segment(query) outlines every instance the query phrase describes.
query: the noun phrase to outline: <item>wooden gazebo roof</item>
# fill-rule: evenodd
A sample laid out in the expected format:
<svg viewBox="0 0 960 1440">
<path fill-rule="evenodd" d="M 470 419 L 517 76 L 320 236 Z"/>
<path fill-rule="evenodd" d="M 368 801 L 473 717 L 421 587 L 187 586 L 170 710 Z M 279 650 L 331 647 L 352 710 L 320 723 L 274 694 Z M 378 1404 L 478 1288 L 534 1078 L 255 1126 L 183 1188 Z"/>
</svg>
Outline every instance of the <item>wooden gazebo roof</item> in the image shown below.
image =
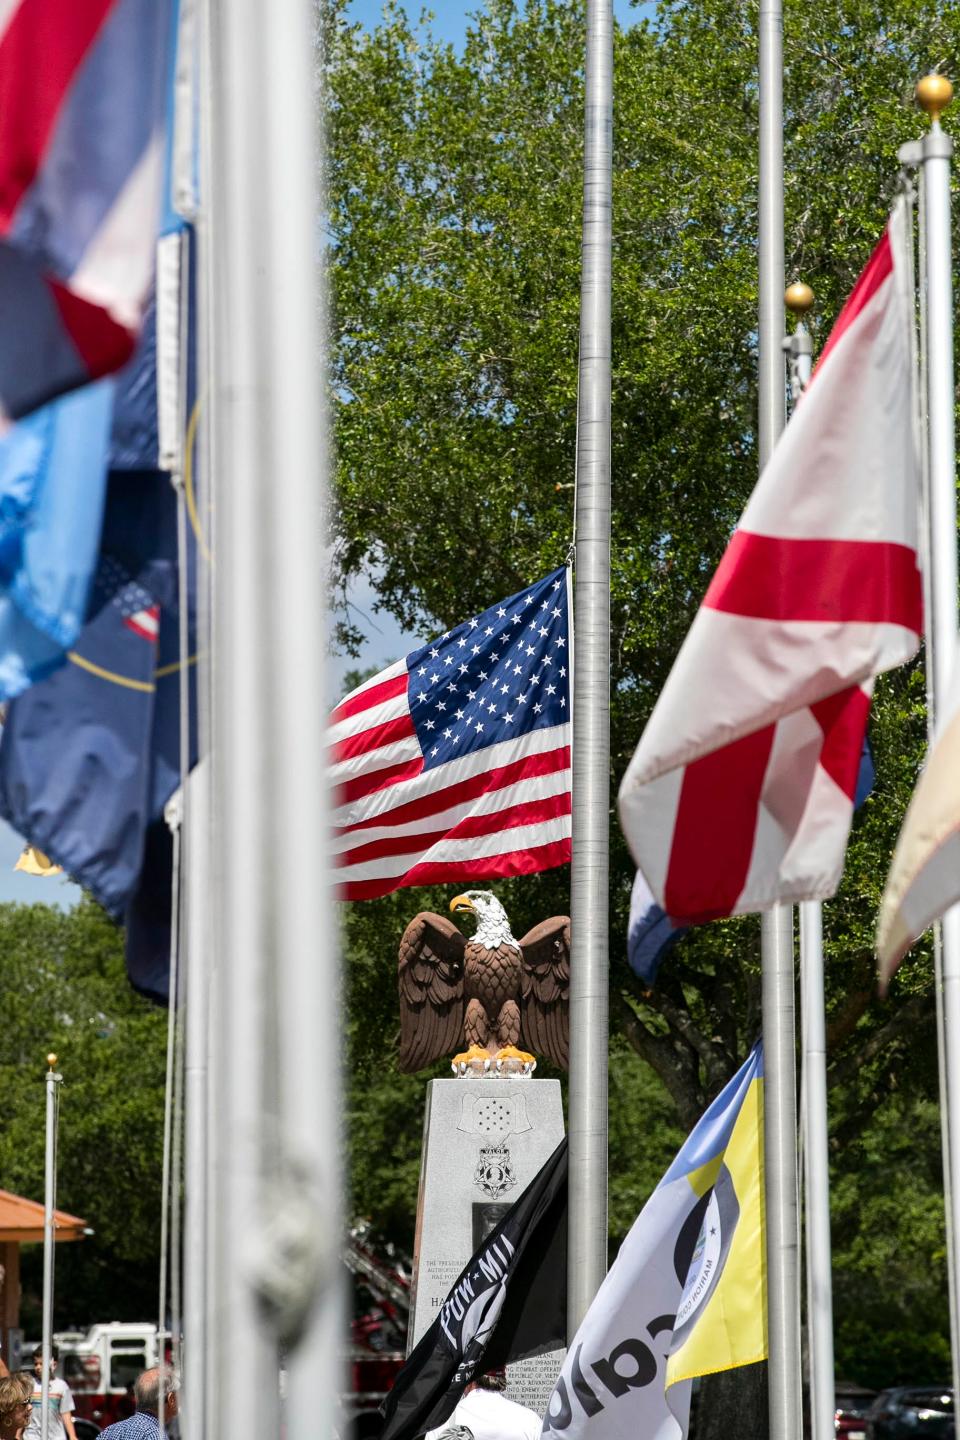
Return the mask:
<svg viewBox="0 0 960 1440">
<path fill-rule="evenodd" d="M 35 1242 L 43 1240 L 44 1226 L 44 1206 L 39 1203 L 0 1189 L 0 1242 Z M 88 1227 L 83 1219 L 60 1210 L 54 1210 L 55 1241 L 69 1241 L 82 1239 Z"/>
</svg>

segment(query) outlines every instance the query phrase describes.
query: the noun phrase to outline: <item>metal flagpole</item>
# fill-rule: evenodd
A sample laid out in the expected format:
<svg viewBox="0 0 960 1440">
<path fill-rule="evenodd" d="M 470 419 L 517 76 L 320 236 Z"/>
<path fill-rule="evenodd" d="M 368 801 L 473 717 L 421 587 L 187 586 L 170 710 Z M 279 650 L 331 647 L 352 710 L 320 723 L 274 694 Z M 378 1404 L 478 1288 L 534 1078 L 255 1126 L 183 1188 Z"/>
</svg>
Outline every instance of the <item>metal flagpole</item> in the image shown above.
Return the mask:
<svg viewBox="0 0 960 1440">
<path fill-rule="evenodd" d="M 52 1053 L 47 1055 L 48 1071 L 46 1077 L 45 1170 L 43 1277 L 42 1327 L 41 1432 L 41 1440 L 49 1440 L 49 1391 L 52 1348 L 56 1184 L 58 1111 L 59 1107 L 59 1087 L 63 1076 L 55 1070 L 57 1055 Z"/>
<path fill-rule="evenodd" d="M 214 834 L 211 793 L 211 768 L 213 555 L 216 548 L 212 494 L 217 439 L 211 418 L 218 412 L 212 384 L 215 371 L 213 273 L 216 266 L 217 219 L 210 204 L 213 169 L 213 102 L 215 63 L 210 0 L 191 0 L 191 21 L 196 52 L 192 69 L 198 95 L 188 110 L 196 126 L 201 204 L 195 194 L 194 145 L 189 146 L 188 167 L 177 167 L 183 193 L 177 204 L 194 215 L 197 253 L 196 333 L 198 393 L 184 445 L 184 490 L 192 501 L 191 521 L 197 533 L 196 618 L 197 650 L 196 681 L 198 750 L 202 760 L 192 775 L 186 815 L 186 979 L 184 1341 L 182 1432 L 186 1440 L 213 1436 L 215 1424 L 212 1373 L 212 1323 L 208 1323 L 217 1270 L 214 1153 L 219 1098 L 213 1061 L 213 1024 L 216 990 L 214 939 Z"/>
<path fill-rule="evenodd" d="M 210 1242 L 207 1225 L 206 1157 L 209 1139 L 207 1128 L 207 1066 L 209 1035 L 209 976 L 207 964 L 210 942 L 206 924 L 207 913 L 203 898 L 210 887 L 207 829 L 209 824 L 208 762 L 201 763 L 188 781 L 190 794 L 185 810 L 186 899 L 185 912 L 185 1214 L 183 1298 L 184 1355 L 181 1430 L 187 1440 L 197 1440 L 205 1434 L 206 1363 L 207 1249 Z"/>
<path fill-rule="evenodd" d="M 958 590 L 956 481 L 955 474 L 952 249 L 950 205 L 950 165 L 953 141 L 942 131 L 938 117 L 952 97 L 952 87 L 944 76 L 928 75 L 917 85 L 917 100 L 931 117 L 931 128 L 922 140 L 926 290 L 926 343 L 927 431 L 929 451 L 929 534 L 931 611 L 928 660 L 935 722 L 946 701 L 956 651 Z M 955 906 L 941 919 L 943 996 L 944 1098 L 947 1140 L 944 1166 L 949 1182 L 946 1188 L 954 1294 L 960 1293 L 960 1275 L 957 1270 L 960 1229 L 960 907 Z M 952 1333 L 953 1381 L 955 1394 L 960 1386 L 958 1359 L 959 1337 Z"/>
<path fill-rule="evenodd" d="M 609 782 L 609 669 L 612 145 L 613 16 L 611 0 L 587 0 L 584 179 L 577 455 L 572 872 L 571 878 L 572 944 L 570 992 L 568 1335 L 574 1335 L 607 1270 L 607 1150 Z"/>
<path fill-rule="evenodd" d="M 929 436 L 927 405 L 927 338 L 926 223 L 923 176 L 921 169 L 917 186 L 918 248 L 919 347 L 916 332 L 912 332 L 914 362 L 919 372 L 917 415 L 920 442 L 923 598 L 926 654 L 929 658 L 933 650 L 931 634 L 933 608 L 931 593 L 931 563 Z M 943 961 L 941 924 L 938 920 L 933 929 L 933 942 L 941 1145 L 944 1192 L 952 1371 L 955 1388 L 960 1369 L 960 1324 L 958 1316 L 955 1249 L 950 1168 L 948 1161 L 949 1146 L 943 991 Z M 922 160 L 922 139 L 902 145 L 897 154 L 905 170 L 917 170 Z M 933 672 L 928 658 L 925 669 L 928 747 L 933 742 L 934 730 Z M 908 251 L 912 260 L 913 244 Z"/>
<path fill-rule="evenodd" d="M 834 1440 L 836 1399 L 834 1363 L 826 1067 L 822 910 L 820 902 L 805 902 L 800 907 L 800 936 L 803 1052 L 804 1146 L 806 1186 L 805 1209 L 807 1257 L 811 1440 Z"/>
<path fill-rule="evenodd" d="M 765 1195 L 766 1199 L 770 1440 L 799 1440 L 801 1413 L 795 1059 L 793 908 L 780 904 L 760 917 L 763 985 Z M 782 353 L 784 272 L 783 194 L 782 0 L 759 0 L 759 464 L 762 472 L 783 429 L 785 417 L 785 382 Z"/>
<path fill-rule="evenodd" d="M 804 1156 L 808 1342 L 810 1385 L 811 1440 L 834 1440 L 836 1399 L 834 1367 L 825 1022 L 822 905 L 816 901 L 800 904 L 800 936 L 802 1035 L 802 1121 Z M 785 304 L 799 318 L 793 334 L 782 342 L 789 357 L 792 398 L 796 404 L 812 374 L 812 342 L 802 318 L 813 305 L 813 291 L 798 281 L 785 290 Z"/>
<path fill-rule="evenodd" d="M 340 1236 L 336 936 L 329 913 L 323 729 L 325 642 L 321 338 L 319 333 L 313 22 L 310 0 L 209 0 L 213 65 L 210 201 L 214 211 L 212 424 L 217 535 L 213 611 L 212 775 L 215 988 L 211 1004 L 216 1115 L 211 1230 L 216 1253 L 208 1305 L 212 1440 L 244 1432 L 301 1440 L 332 1433 L 337 1394 L 339 1312 L 336 1257 Z"/>
</svg>

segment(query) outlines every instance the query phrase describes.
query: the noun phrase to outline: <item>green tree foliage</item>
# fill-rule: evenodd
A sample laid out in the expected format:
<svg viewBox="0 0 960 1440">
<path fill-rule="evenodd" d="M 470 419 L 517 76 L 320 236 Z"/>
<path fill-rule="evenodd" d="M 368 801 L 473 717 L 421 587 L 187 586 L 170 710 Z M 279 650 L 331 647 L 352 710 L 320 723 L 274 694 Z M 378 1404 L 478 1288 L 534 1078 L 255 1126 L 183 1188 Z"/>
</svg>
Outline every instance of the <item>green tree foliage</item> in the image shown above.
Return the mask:
<svg viewBox="0 0 960 1440">
<path fill-rule="evenodd" d="M 423 636 L 457 621 L 562 561 L 571 538 L 581 209 L 583 6 L 557 0 L 487 0 L 457 54 L 391 5 L 372 36 L 327 13 L 330 245 L 337 451 L 338 553 L 344 579 L 373 566 L 383 607 Z M 612 763 L 610 800 L 688 625 L 756 475 L 757 0 L 665 0 L 656 19 L 615 35 Z M 883 1003 L 875 995 L 872 930 L 893 843 L 924 752 L 923 672 L 915 665 L 879 682 L 872 726 L 878 785 L 855 822 L 844 883 L 825 915 L 832 1121 L 837 1199 L 839 1369 L 861 1379 L 914 1378 L 918 1348 L 881 1341 L 906 1327 L 942 1352 L 944 1281 L 935 1076 L 917 1059 L 935 1048 L 929 949 L 918 946 Z M 816 6 L 789 0 L 784 9 L 787 270 L 814 285 L 819 343 L 877 239 L 896 185 L 896 148 L 922 130 L 910 100 L 916 77 L 934 67 L 959 74 L 960 7 L 913 0 L 825 0 Z M 631 976 L 616 938 L 624 933 L 632 866 L 613 822 L 611 1003 L 619 1077 L 631 1052 L 651 1066 L 685 1129 L 740 1062 L 759 1027 L 759 931 L 755 918 L 703 927 L 677 950 L 650 993 Z M 388 1058 L 396 1016 L 386 989 L 403 923 L 415 910 L 450 898 L 419 893 L 353 908 L 346 921 L 357 1016 L 368 1002 L 379 1053 L 375 1096 L 389 1094 L 398 1169 L 385 1188 L 393 1218 L 410 1217 L 420 1114 Z M 613 1174 L 634 1175 L 636 1199 L 659 1167 L 664 1102 L 637 1070 L 634 1130 L 620 1110 L 629 1098 L 613 1085 Z M 567 906 L 568 875 L 561 871 L 501 887 L 516 930 Z M 884 1281 L 880 1232 L 912 1275 L 910 1287 Z M 378 1123 L 359 1097 L 355 1135 L 374 1145 Z M 619 1234 L 630 1216 L 615 1194 L 612 1213 Z"/>
<path fill-rule="evenodd" d="M 0 906 L 0 988 L 4 997 L 4 1021 L 0 1036 L 0 1089 L 4 1097 L 5 1122 L 0 1132 L 0 1186 L 42 1203 L 44 1192 L 45 1055 L 55 1051 L 62 1075 L 58 1159 L 58 1207 L 83 1218 L 95 1233 L 81 1242 L 57 1246 L 55 1326 L 98 1320 L 151 1318 L 156 1315 L 166 1016 L 133 993 L 125 976 L 122 935 L 94 902 L 86 900 L 67 913 L 42 904 Z M 42 1282 L 40 1245 L 23 1248 L 23 1323 L 29 1334 L 39 1335 Z"/>
</svg>

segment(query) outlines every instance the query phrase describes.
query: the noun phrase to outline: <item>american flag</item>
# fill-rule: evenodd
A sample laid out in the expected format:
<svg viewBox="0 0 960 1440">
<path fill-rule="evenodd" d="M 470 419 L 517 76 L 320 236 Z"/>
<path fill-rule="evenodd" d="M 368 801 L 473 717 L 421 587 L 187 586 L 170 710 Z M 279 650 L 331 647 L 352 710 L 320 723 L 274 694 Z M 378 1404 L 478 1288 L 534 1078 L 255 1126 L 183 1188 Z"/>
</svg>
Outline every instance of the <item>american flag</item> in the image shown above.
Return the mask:
<svg viewBox="0 0 960 1440">
<path fill-rule="evenodd" d="M 551 868 L 570 859 L 571 811 L 570 619 L 567 571 L 563 568 L 413 651 L 351 692 L 331 713 L 331 775 L 335 786 L 334 844 L 343 900 L 371 899 L 407 886 L 499 878 Z"/>
</svg>

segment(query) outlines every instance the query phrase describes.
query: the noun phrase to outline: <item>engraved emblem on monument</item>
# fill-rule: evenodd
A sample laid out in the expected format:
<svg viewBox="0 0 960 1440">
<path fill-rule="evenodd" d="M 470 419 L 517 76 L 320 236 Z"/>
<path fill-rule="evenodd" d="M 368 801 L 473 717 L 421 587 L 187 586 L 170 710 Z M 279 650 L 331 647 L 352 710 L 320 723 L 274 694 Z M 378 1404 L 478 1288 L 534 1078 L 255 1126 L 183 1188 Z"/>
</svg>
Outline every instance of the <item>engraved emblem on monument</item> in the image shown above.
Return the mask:
<svg viewBox="0 0 960 1440">
<path fill-rule="evenodd" d="M 458 1129 L 470 1134 L 515 1136 L 532 1128 L 527 1116 L 524 1095 L 520 1093 L 480 1097 L 475 1091 L 463 1096 Z"/>
<path fill-rule="evenodd" d="M 510 1153 L 505 1141 L 482 1146 L 474 1175 L 474 1184 L 492 1199 L 496 1199 L 502 1194 L 514 1188 L 516 1184 Z"/>
</svg>

